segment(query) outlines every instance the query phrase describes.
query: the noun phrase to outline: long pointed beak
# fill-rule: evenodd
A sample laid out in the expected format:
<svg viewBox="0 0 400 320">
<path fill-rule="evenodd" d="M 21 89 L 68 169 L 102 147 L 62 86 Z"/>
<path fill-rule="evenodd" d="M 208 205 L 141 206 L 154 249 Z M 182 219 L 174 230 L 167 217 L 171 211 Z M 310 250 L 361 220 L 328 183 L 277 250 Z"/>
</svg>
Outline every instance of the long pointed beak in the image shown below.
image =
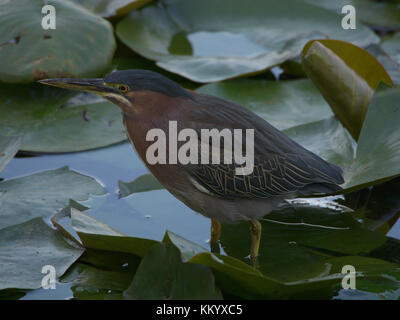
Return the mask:
<svg viewBox="0 0 400 320">
<path fill-rule="evenodd" d="M 105 95 L 111 93 L 119 93 L 117 89 L 105 85 L 103 78 L 93 79 L 84 79 L 62 78 L 54 78 L 52 79 L 45 79 L 37 81 L 43 84 L 62 88 L 71 89 L 92 93 L 100 95 Z"/>
</svg>

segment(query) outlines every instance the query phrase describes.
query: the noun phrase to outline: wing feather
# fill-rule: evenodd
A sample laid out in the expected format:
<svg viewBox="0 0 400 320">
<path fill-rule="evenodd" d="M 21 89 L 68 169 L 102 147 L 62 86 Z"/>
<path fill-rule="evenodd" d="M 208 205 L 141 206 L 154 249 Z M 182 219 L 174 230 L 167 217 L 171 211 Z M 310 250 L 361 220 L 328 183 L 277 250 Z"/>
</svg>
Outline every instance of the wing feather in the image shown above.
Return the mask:
<svg viewBox="0 0 400 320">
<path fill-rule="evenodd" d="M 188 173 L 198 183 L 213 195 L 228 198 L 266 198 L 311 192 L 317 191 L 319 185 L 323 186 L 320 190 L 340 190 L 339 184 L 343 183 L 342 172 L 340 168 L 327 162 L 318 156 L 304 148 L 264 120 L 245 108 L 231 102 L 212 96 L 200 94 L 196 99 L 198 105 L 190 115 L 193 122 L 191 127 L 198 128 L 198 136 L 201 136 L 200 129 L 231 129 L 254 129 L 254 165 L 253 172 L 247 176 L 236 175 L 237 164 L 202 164 L 185 166 Z M 221 157 L 224 150 L 221 143 Z"/>
</svg>

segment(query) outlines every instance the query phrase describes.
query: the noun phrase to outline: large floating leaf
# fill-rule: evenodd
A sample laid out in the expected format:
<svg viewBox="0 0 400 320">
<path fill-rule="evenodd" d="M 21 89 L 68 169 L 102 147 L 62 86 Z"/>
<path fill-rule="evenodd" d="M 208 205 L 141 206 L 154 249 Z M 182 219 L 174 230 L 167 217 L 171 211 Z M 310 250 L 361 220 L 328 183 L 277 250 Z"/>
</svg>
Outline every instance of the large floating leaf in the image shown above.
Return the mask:
<svg viewBox="0 0 400 320">
<path fill-rule="evenodd" d="M 127 138 L 123 127 L 119 108 L 107 101 L 100 99 L 93 95 L 79 94 L 37 84 L 29 85 L 20 85 L 0 84 L 0 94 L 2 98 L 0 102 L 0 134 L 8 136 L 13 135 L 19 135 L 23 136 L 22 150 L 36 152 L 69 152 L 86 150 L 101 147 L 120 142 Z"/>
<path fill-rule="evenodd" d="M 391 239 L 384 236 L 364 229 L 362 225 L 354 220 L 351 213 L 345 213 L 321 207 L 308 205 L 296 206 L 295 210 L 288 206 L 265 217 L 261 241 L 259 261 L 260 267 L 259 271 L 248 269 L 244 266 L 249 262 L 248 256 L 250 244 L 249 224 L 244 222 L 239 224 L 224 224 L 222 228 L 221 244 L 228 257 L 219 255 L 212 256 L 208 253 L 201 253 L 192 257 L 189 262 L 205 264 L 214 269 L 217 283 L 223 291 L 239 296 L 249 298 L 319 298 L 328 298 L 341 287 L 342 275 L 341 270 L 344 265 L 352 264 L 350 260 L 339 260 L 338 256 L 354 255 L 353 260 L 355 268 L 359 273 L 358 280 L 368 283 L 376 283 L 375 290 L 387 283 L 386 277 L 387 271 L 391 269 L 399 275 L 400 265 L 378 259 L 355 256 L 356 254 L 367 255 L 384 246 Z M 374 273 L 365 273 L 369 264 L 375 264 Z M 358 289 L 370 291 L 365 285 Z M 390 284 L 399 286 L 399 281 L 394 281 Z M 363 263 L 357 263 L 361 258 Z M 387 288 L 378 292 L 384 292 Z"/>
<path fill-rule="evenodd" d="M 382 43 L 382 47 L 384 51 L 388 53 L 391 58 L 395 60 L 399 65 L 400 63 L 400 33 L 396 33 L 395 35 L 384 39 Z"/>
<path fill-rule="evenodd" d="M 378 27 L 386 27 L 398 30 L 400 29 L 400 11 L 398 7 L 398 4 L 393 1 L 361 0 L 307 0 L 308 2 L 320 7 L 332 10 L 340 14 L 342 13 L 342 8 L 347 5 L 353 5 L 356 11 L 356 21 L 361 21 L 366 24 Z M 342 14 L 343 18 L 346 14 Z M 356 27 L 358 27 L 357 23 Z"/>
<path fill-rule="evenodd" d="M 376 57 L 376 58 L 381 64 L 385 69 L 395 84 L 400 84 L 400 59 L 397 60 L 397 62 L 384 51 L 381 46 L 375 45 L 373 44 L 365 48 L 369 53 Z"/>
<path fill-rule="evenodd" d="M 110 17 L 119 16 L 125 14 L 146 4 L 152 0 L 70 0 L 83 6 L 92 12 L 99 15 L 103 17 Z"/>
<path fill-rule="evenodd" d="M 309 77 L 313 80 L 331 106 L 335 114 L 349 131 L 356 140 L 358 139 L 371 97 L 380 80 L 388 84 L 392 84 L 392 80 L 380 63 L 370 54 L 366 51 L 350 43 L 336 40 L 312 40 L 304 48 L 302 54 L 302 59 L 304 68 Z"/>
<path fill-rule="evenodd" d="M 14 156 L 17 153 L 22 141 L 21 137 L 17 136 L 8 137 L 2 136 L 0 134 L 0 172 L 2 171 L 7 164 Z"/>
<path fill-rule="evenodd" d="M 0 31 L 0 81 L 7 82 L 30 82 L 38 79 L 60 77 L 92 77 L 103 73 L 111 62 L 115 47 L 112 27 L 110 23 L 76 5 L 69 1 L 51 0 L 47 1 L 39 0 L 21 0 L 17 1 L 4 1 L 0 3 L 0 23 L 2 27 Z M 56 10 L 56 29 L 46 30 L 42 28 L 42 19 L 47 20 L 42 12 L 43 5 L 52 5 Z"/>
<path fill-rule="evenodd" d="M 206 266 L 187 263 L 182 262 L 179 250 L 173 244 L 167 243 L 159 243 L 151 248 L 142 261 L 129 288 L 124 291 L 124 297 L 130 299 L 169 299 L 189 299 L 193 300 L 214 299 L 222 299 L 221 291 L 215 286 L 213 272 Z"/>
<path fill-rule="evenodd" d="M 367 292 L 378 293 L 385 298 L 387 294 L 389 299 L 399 299 L 400 295 L 400 270 L 400 265 L 388 262 L 383 260 L 357 256 L 346 256 L 344 257 L 337 257 L 327 260 L 332 266 L 332 271 L 340 273 L 343 266 L 349 265 L 354 267 L 358 276 L 356 279 L 356 286 L 357 290 L 362 290 Z M 393 296 L 391 296 L 391 292 L 393 292 Z"/>
<path fill-rule="evenodd" d="M 0 289 L 11 288 L 18 288 L 31 289 L 40 288 L 42 284 L 42 279 L 48 274 L 48 270 L 42 273 L 42 268 L 47 265 L 54 267 L 57 277 L 61 276 L 74 261 L 82 254 L 83 250 L 69 245 L 63 238 L 60 233 L 52 229 L 44 223 L 40 217 L 26 222 L 5 228 L 0 230 Z"/>
<path fill-rule="evenodd" d="M 307 204 L 305 205 L 297 205 L 295 210 L 288 206 L 269 215 L 262 221 L 262 242 L 259 259 L 260 270 L 263 274 L 285 283 L 315 278 L 330 274 L 326 264 L 326 258 L 332 255 L 348 255 L 367 254 L 384 245 L 387 240 L 385 236 L 366 229 L 352 217 L 352 213 L 345 213 Z M 232 225 L 224 224 L 222 228 L 221 243 L 225 252 L 231 256 L 245 260 L 249 252 L 250 244 L 249 223 L 244 223 Z M 299 264 L 303 267 L 298 268 Z"/>
<path fill-rule="evenodd" d="M 125 197 L 133 193 L 142 192 L 153 190 L 163 189 L 164 188 L 153 175 L 149 174 L 145 174 L 145 175 L 140 176 L 133 181 L 129 183 L 128 183 L 121 181 L 118 182 L 119 188 L 120 193 L 122 197 Z"/>
<path fill-rule="evenodd" d="M 86 249 L 79 259 L 63 276 L 60 281 L 64 283 L 68 283 L 72 285 L 71 289 L 74 294 L 74 299 L 102 299 L 106 300 L 113 299 L 123 299 L 122 292 L 129 287 L 137 268 L 140 263 L 141 259 L 134 255 L 113 251 Z"/>
<path fill-rule="evenodd" d="M 345 171 L 346 188 L 357 188 L 357 189 L 381 182 L 400 175 L 400 108 L 399 104 L 400 98 L 400 86 L 391 87 L 381 84 L 378 88 L 370 103 L 364 124 L 361 132 L 356 151 L 356 158 L 353 164 Z"/>
<path fill-rule="evenodd" d="M 73 208 L 71 210 L 72 226 L 78 234 L 84 246 L 88 248 L 128 253 L 143 257 L 153 245 L 157 243 L 156 241 L 152 240 L 133 237 L 128 236 L 120 232 L 115 230 L 99 221 Z"/>
<path fill-rule="evenodd" d="M 36 217 L 50 217 L 57 211 L 68 205 L 69 199 L 73 199 L 77 201 L 87 200 L 90 195 L 98 195 L 105 194 L 102 186 L 92 178 L 70 170 L 67 166 L 55 170 L 51 170 L 42 172 L 19 178 L 7 180 L 0 182 L 0 229 L 12 225 L 21 223 Z"/>
<path fill-rule="evenodd" d="M 215 1 L 211 0 L 200 1 L 190 0 L 167 1 L 163 0 L 161 5 L 153 5 L 132 13 L 117 25 L 117 36 L 132 49 L 147 58 L 157 61 L 158 66 L 198 82 L 210 82 L 263 71 L 298 55 L 307 41 L 319 37 L 336 38 L 356 43 L 362 46 L 378 42 L 378 38 L 366 27 L 359 24 L 357 30 L 348 31 L 341 28 L 340 21 L 341 17 L 335 13 L 309 4 L 302 0 L 293 1 L 255 0 L 250 6 L 246 1 L 230 0 Z"/>
<path fill-rule="evenodd" d="M 197 254 L 205 252 L 208 250 L 204 248 L 193 242 L 189 241 L 170 231 L 166 231 L 163 240 L 164 243 L 171 243 L 177 247 L 181 253 L 182 258 L 185 262 Z"/>
<path fill-rule="evenodd" d="M 276 127 L 281 130 L 317 121 L 331 118 L 333 114 L 330 108 L 316 87 L 310 80 L 306 79 L 291 81 L 285 81 L 279 82 L 263 80 L 244 80 L 230 81 L 222 83 L 206 85 L 196 90 L 199 92 L 226 98 L 246 107 L 259 115 Z"/>
<path fill-rule="evenodd" d="M 95 247 L 110 250 L 108 251 L 88 250 L 77 265 L 68 273 L 63 281 L 72 283 L 76 289 L 73 294 L 78 298 L 90 299 L 94 298 L 109 299 L 122 298 L 119 291 L 124 290 L 124 297 L 130 299 L 153 299 L 157 298 L 180 299 L 199 298 L 199 294 L 215 298 L 216 291 L 213 278 L 204 266 L 212 268 L 216 284 L 225 293 L 244 298 L 331 298 L 340 287 L 342 279 L 341 269 L 344 265 L 353 263 L 359 273 L 356 280 L 361 282 L 360 289 L 368 291 L 379 292 L 399 286 L 397 280 L 389 282 L 385 279 L 386 273 L 397 277 L 396 269 L 399 265 L 379 259 L 356 256 L 377 253 L 378 249 L 384 247 L 390 239 L 366 229 L 352 217 L 352 213 L 308 205 L 298 206 L 293 210 L 291 206 L 287 206 L 270 215 L 263 223 L 263 231 L 260 255 L 260 271 L 248 265 L 247 255 L 250 243 L 250 237 L 247 223 L 223 226 L 221 242 L 224 249 L 230 256 L 215 254 L 171 232 L 166 232 L 163 243 L 159 244 L 151 240 L 125 236 L 119 232 L 78 211 L 72 213 L 73 224 L 84 242 L 88 246 L 87 235 L 91 235 L 90 241 Z M 121 262 L 130 260 L 132 254 L 144 257 L 131 284 L 126 287 L 131 273 L 121 270 Z M 146 250 L 140 250 L 145 240 L 149 245 Z M 136 263 L 133 261 L 132 272 L 136 271 Z"/>
</svg>

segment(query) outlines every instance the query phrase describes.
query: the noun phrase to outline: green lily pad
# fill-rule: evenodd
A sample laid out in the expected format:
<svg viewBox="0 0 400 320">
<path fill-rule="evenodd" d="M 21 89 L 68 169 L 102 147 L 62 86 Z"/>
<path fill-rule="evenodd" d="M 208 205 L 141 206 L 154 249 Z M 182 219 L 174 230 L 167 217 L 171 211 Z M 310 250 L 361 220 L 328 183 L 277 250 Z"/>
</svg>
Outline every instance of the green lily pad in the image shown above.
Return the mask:
<svg viewBox="0 0 400 320">
<path fill-rule="evenodd" d="M 115 41 L 111 24 L 99 17 L 68 1 L 51 0 L 44 2 L 40 0 L 22 0 L 18 1 L 3 1 L 0 5 L 0 23 L 2 27 L 0 33 L 0 82 L 25 83 L 44 78 L 67 77 L 93 77 L 102 74 L 107 68 L 111 61 L 115 48 Z M 42 26 L 42 19 L 46 21 L 45 14 L 41 14 L 43 5 L 52 5 L 56 10 L 56 29 L 45 30 Z"/>
<path fill-rule="evenodd" d="M 393 1 L 360 0 L 337 0 L 333 1 L 327 0 L 306 0 L 310 3 L 323 8 L 329 9 L 341 14 L 342 8 L 346 5 L 351 5 L 355 7 L 356 11 L 356 19 L 368 25 L 379 27 L 385 27 L 397 30 L 400 30 L 400 13 L 398 9 L 398 4 Z M 343 18 L 346 15 L 342 14 Z M 356 27 L 358 27 L 357 23 Z"/>
<path fill-rule="evenodd" d="M 230 256 L 224 256 L 217 254 L 201 253 L 188 260 L 192 263 L 204 265 L 208 266 L 213 269 L 213 272 L 216 278 L 216 282 L 223 292 L 226 292 L 238 297 L 249 299 L 267 299 L 265 298 L 276 299 L 283 298 L 285 295 L 285 286 L 277 281 L 265 277 L 259 272 L 251 267 L 247 264 Z"/>
<path fill-rule="evenodd" d="M 145 174 L 145 175 L 140 176 L 133 181 L 128 183 L 122 181 L 118 181 L 119 191 L 122 197 L 125 197 L 133 193 L 139 192 L 143 192 L 153 190 L 165 189 L 164 188 L 153 175 L 149 174 Z"/>
<path fill-rule="evenodd" d="M 213 274 L 209 268 L 203 265 L 192 264 L 182 262 L 179 251 L 172 243 L 159 243 L 152 247 L 143 259 L 139 267 L 129 288 L 124 291 L 124 297 L 128 299 L 158 299 L 167 300 L 186 299 L 194 300 L 213 299 L 223 299 L 220 290 L 216 287 Z"/>
<path fill-rule="evenodd" d="M 208 250 L 198 245 L 197 244 L 187 240 L 172 232 L 167 230 L 164 236 L 163 241 L 165 243 L 170 243 L 177 247 L 181 253 L 181 257 L 185 263 L 187 261 L 197 254 L 205 252 L 208 252 Z"/>
<path fill-rule="evenodd" d="M 369 292 L 368 286 L 374 283 L 373 292 L 396 287 L 397 281 L 388 282 L 386 278 L 387 271 L 396 273 L 397 264 L 374 258 L 355 256 L 357 254 L 368 255 L 385 245 L 391 239 L 366 229 L 352 217 L 352 213 L 334 210 L 316 206 L 297 206 L 295 211 L 289 205 L 270 215 L 263 222 L 263 229 L 260 257 L 260 271 L 248 265 L 245 256 L 249 251 L 250 238 L 247 224 L 223 225 L 221 243 L 225 251 L 232 256 L 226 256 L 209 252 L 205 249 L 167 230 L 162 243 L 144 239 L 124 236 L 119 232 L 76 210 L 72 212 L 73 223 L 83 242 L 89 243 L 85 238 L 90 232 L 93 246 L 111 251 L 106 251 L 89 249 L 65 278 L 76 287 L 74 294 L 78 299 L 115 299 L 119 298 L 136 299 L 195 299 L 203 294 L 215 298 L 216 284 L 224 293 L 243 298 L 330 298 L 339 290 L 344 275 L 340 271 L 343 263 L 350 265 L 349 254 L 360 272 L 356 280 L 363 284 L 359 287 Z M 124 291 L 122 297 L 120 292 L 127 284 L 129 274 L 121 274 L 121 263 L 133 254 L 144 257 L 138 268 L 131 284 Z M 145 240 L 150 244 L 146 250 L 140 250 Z M 206 270 L 204 266 L 211 267 L 212 273 Z M 112 283 L 112 276 L 116 276 L 116 282 Z M 137 264 L 133 264 L 134 272 Z"/>
<path fill-rule="evenodd" d="M 139 8 L 150 2 L 152 0 L 91 0 L 70 0 L 84 7 L 90 11 L 94 13 L 103 17 L 113 17 L 122 15 L 130 12 L 131 11 Z"/>
<path fill-rule="evenodd" d="M 303 299 L 307 298 L 322 299 L 331 298 L 343 276 L 339 274 L 325 275 L 315 278 L 288 283 L 283 283 L 264 275 L 244 262 L 232 257 L 223 255 L 206 253 L 200 253 L 188 261 L 191 263 L 196 263 L 208 266 L 212 268 L 216 278 L 216 283 L 224 293 L 228 293 L 234 296 L 249 299 L 282 299 L 299 298 Z"/>
<path fill-rule="evenodd" d="M 377 89 L 371 100 L 358 143 L 354 162 L 345 171 L 345 186 L 349 191 L 365 187 L 383 182 L 400 175 L 400 129 L 399 125 L 400 121 L 400 108 L 398 104 L 400 97 L 400 87 L 396 86 L 390 87 L 382 83 Z"/>
<path fill-rule="evenodd" d="M 75 263 L 72 267 L 68 272 L 62 279 L 62 282 L 70 283 L 81 288 L 87 288 L 111 290 L 119 291 L 121 292 L 127 288 L 132 281 L 133 275 L 128 272 L 122 272 L 106 270 L 99 269 L 92 266 L 80 263 Z"/>
<path fill-rule="evenodd" d="M 22 141 L 21 137 L 17 136 L 11 137 L 5 137 L 0 135 L 0 172 L 3 170 L 8 163 L 14 156 L 17 153 Z"/>
<path fill-rule="evenodd" d="M 206 85 L 198 89 L 197 92 L 209 94 L 228 99 L 246 107 L 272 124 L 272 125 L 281 130 L 317 121 L 331 118 L 333 114 L 331 109 L 320 93 L 315 85 L 309 79 L 303 79 L 291 81 L 284 81 L 280 82 L 263 80 L 257 80 L 241 79 L 234 81 L 227 81 L 222 83 Z"/>
<path fill-rule="evenodd" d="M 384 51 L 381 46 L 375 45 L 371 45 L 365 48 L 365 49 L 377 59 L 385 69 L 395 84 L 400 84 L 400 59 L 396 62 L 393 58 L 389 56 L 389 54 Z"/>
<path fill-rule="evenodd" d="M 156 61 L 158 66 L 197 82 L 212 82 L 244 75 L 259 73 L 298 55 L 306 42 L 312 39 L 328 37 L 350 41 L 362 46 L 379 42 L 378 38 L 366 27 L 359 24 L 357 30 L 348 31 L 337 27 L 341 17 L 333 12 L 310 5 L 302 0 L 295 1 L 283 0 L 278 2 L 271 0 L 256 0 L 249 6 L 246 2 L 230 0 L 215 1 L 207 0 L 200 2 L 193 0 L 183 0 L 173 1 L 163 0 L 161 5 L 151 5 L 133 12 L 118 24 L 116 30 L 118 37 L 133 50 L 149 59 Z"/>
<path fill-rule="evenodd" d="M 356 286 L 357 290 L 362 290 L 366 292 L 371 292 L 375 293 L 386 294 L 393 291 L 395 295 L 390 298 L 395 299 L 400 297 L 400 291 L 394 292 L 400 288 L 400 265 L 398 264 L 390 263 L 386 261 L 378 259 L 356 256 L 347 256 L 345 257 L 334 257 L 326 261 L 332 265 L 332 272 L 341 272 L 342 266 L 353 266 L 357 274 L 356 281 Z"/>
<path fill-rule="evenodd" d="M 384 51 L 395 61 L 399 64 L 400 64 L 400 33 L 396 33 L 396 34 L 390 37 L 385 38 L 382 43 L 381 46 Z"/>
<path fill-rule="evenodd" d="M 135 255 L 113 251 L 86 249 L 85 251 L 75 264 L 61 277 L 60 282 L 70 284 L 74 295 L 74 299 L 82 299 L 86 300 L 91 299 L 123 299 L 122 292 L 129 287 L 137 268 L 140 263 L 141 259 Z"/>
<path fill-rule="evenodd" d="M 48 272 L 42 273 L 42 267 L 49 265 L 54 267 L 56 278 L 60 277 L 69 267 L 82 254 L 83 250 L 72 246 L 65 241 L 60 233 L 52 229 L 40 218 L 36 218 L 23 223 L 4 228 L 0 230 L 0 259 L 1 263 L 0 268 L 2 276 L 0 279 L 0 289 L 13 288 L 35 289 L 42 287 L 42 280 Z"/>
<path fill-rule="evenodd" d="M 296 205 L 295 210 L 288 206 L 265 217 L 262 221 L 262 240 L 259 259 L 260 270 L 264 275 L 285 283 L 322 277 L 329 274 L 326 259 L 338 255 L 348 255 L 367 254 L 384 245 L 387 240 L 385 236 L 366 229 L 352 217 L 352 212 L 346 213 L 308 204 Z M 250 241 L 249 224 L 244 222 L 239 224 L 224 224 L 222 228 L 221 245 L 226 253 L 245 262 L 249 253 Z M 298 268 L 299 264 L 303 268 Z"/>
<path fill-rule="evenodd" d="M 350 43 L 336 40 L 311 40 L 304 48 L 302 52 L 302 58 L 303 66 L 306 72 L 319 89 L 332 108 L 335 114 L 349 131 L 356 140 L 358 140 L 370 100 L 378 84 L 382 81 L 388 84 L 393 84 L 392 80 L 383 67 L 373 56 L 366 51 Z"/>
<path fill-rule="evenodd" d="M 71 170 L 67 167 L 57 169 L 46 171 L 18 178 L 7 180 L 0 182 L 0 229 L 27 221 L 33 218 L 40 217 L 50 217 L 57 211 L 68 205 L 69 199 L 73 199 L 77 201 L 82 201 L 86 200 L 92 195 L 100 195 L 104 194 L 104 188 L 94 179 Z"/>
<path fill-rule="evenodd" d="M 71 213 L 72 225 L 74 229 L 78 234 L 84 246 L 87 248 L 110 251 L 123 252 L 133 254 L 142 257 L 158 242 L 152 240 L 133 237 L 128 236 L 89 216 L 71 207 Z"/>
<path fill-rule="evenodd" d="M 21 149 L 25 151 L 54 153 L 63 152 L 74 152 L 102 147 L 124 141 L 126 137 L 119 108 L 109 102 L 89 94 L 78 94 L 37 84 L 27 85 L 20 85 L 0 84 L 0 95 L 4 98 L 0 104 L 0 134 L 5 136 L 16 135 L 24 136 Z"/>
</svg>

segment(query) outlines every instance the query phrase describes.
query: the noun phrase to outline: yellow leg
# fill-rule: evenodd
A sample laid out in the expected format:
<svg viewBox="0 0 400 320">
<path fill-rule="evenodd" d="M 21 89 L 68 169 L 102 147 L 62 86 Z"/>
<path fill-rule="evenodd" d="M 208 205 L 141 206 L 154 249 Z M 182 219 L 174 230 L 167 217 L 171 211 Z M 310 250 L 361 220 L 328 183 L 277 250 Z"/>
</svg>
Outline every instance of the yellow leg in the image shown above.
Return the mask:
<svg viewBox="0 0 400 320">
<path fill-rule="evenodd" d="M 221 223 L 216 219 L 211 218 L 211 236 L 210 243 L 213 244 L 217 243 L 219 241 L 221 233 Z"/>
<path fill-rule="evenodd" d="M 260 222 L 258 220 L 254 219 L 251 222 L 250 230 L 251 232 L 251 245 L 250 258 L 254 265 L 258 264 L 257 263 L 257 258 L 259 254 L 259 248 L 260 244 L 262 227 Z"/>
</svg>

